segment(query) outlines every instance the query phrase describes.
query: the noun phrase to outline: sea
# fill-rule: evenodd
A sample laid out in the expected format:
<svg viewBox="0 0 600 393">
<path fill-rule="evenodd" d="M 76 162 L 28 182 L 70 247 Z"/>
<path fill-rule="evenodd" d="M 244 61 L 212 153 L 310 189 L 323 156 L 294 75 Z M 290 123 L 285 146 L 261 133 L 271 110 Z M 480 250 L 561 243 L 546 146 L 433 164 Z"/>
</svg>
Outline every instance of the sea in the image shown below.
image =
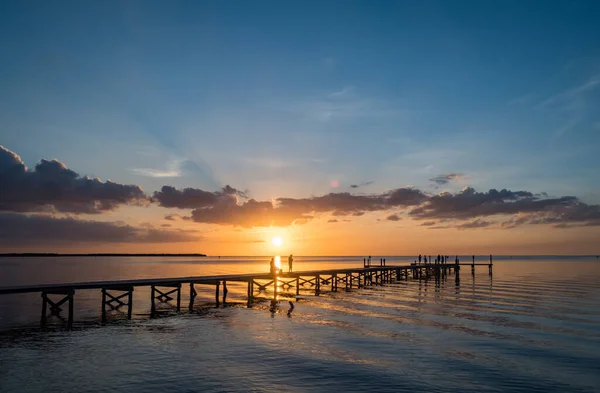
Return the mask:
<svg viewBox="0 0 600 393">
<path fill-rule="evenodd" d="M 461 256 L 462 268 L 459 277 L 449 275 L 438 280 L 404 280 L 379 286 L 331 292 L 324 286 L 319 297 L 307 286 L 298 298 L 283 291 L 272 305 L 272 292 L 263 293 L 251 308 L 246 307 L 246 285 L 229 284 L 228 304 L 215 307 L 214 286 L 196 286 L 198 294 L 192 310 L 188 310 L 189 286 L 182 288 L 182 312 L 176 313 L 173 302 L 162 303 L 153 317 L 150 312 L 150 289 L 136 287 L 133 298 L 133 318 L 129 321 L 123 309 L 110 312 L 106 323 L 101 323 L 101 290 L 81 290 L 74 293 L 74 329 L 66 330 L 61 319 L 53 316 L 44 330 L 39 326 L 42 300 L 40 294 L 0 295 L 0 392 L 446 392 L 600 392 L 600 262 L 595 257 L 513 256 L 494 257 L 493 274 L 484 266 L 477 266 L 473 275 L 468 264 L 472 256 Z M 7 286 L 109 280 L 268 272 L 270 257 L 0 257 L 0 287 Z M 363 266 L 363 256 L 331 257 L 296 257 L 294 271 Z M 387 266 L 411 263 L 415 256 L 387 257 Z M 489 256 L 476 256 L 476 262 L 488 262 Z M 384 256 L 372 256 L 377 263 Z M 288 260 L 282 255 L 284 270 Z"/>
</svg>

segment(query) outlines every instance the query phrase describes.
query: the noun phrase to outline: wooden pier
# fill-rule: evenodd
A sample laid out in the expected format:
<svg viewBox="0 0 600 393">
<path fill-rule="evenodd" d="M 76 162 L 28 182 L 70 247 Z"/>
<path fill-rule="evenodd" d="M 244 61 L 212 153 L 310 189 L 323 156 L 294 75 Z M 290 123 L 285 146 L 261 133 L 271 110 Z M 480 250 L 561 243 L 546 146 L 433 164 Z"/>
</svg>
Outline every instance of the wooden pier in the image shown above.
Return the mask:
<svg viewBox="0 0 600 393">
<path fill-rule="evenodd" d="M 403 265 L 347 268 L 280 273 L 275 276 L 267 273 L 239 274 L 169 278 L 108 281 L 6 287 L 0 288 L 0 295 L 31 293 L 41 293 L 42 300 L 41 321 L 42 328 L 47 324 L 47 313 L 60 317 L 64 304 L 68 303 L 68 315 L 65 323 L 68 329 L 73 326 L 74 317 L 73 306 L 76 291 L 89 290 L 100 290 L 102 297 L 102 322 L 107 321 L 107 311 L 116 310 L 123 306 L 127 306 L 127 318 L 132 319 L 133 293 L 135 287 L 151 287 L 151 315 L 155 315 L 157 303 L 176 300 L 176 311 L 181 312 L 181 291 L 184 284 L 189 285 L 190 299 L 188 309 L 192 311 L 197 294 L 195 285 L 207 285 L 215 287 L 215 302 L 218 307 L 221 302 L 226 303 L 228 290 L 227 283 L 247 283 L 247 306 L 251 307 L 256 299 L 270 288 L 273 287 L 273 299 L 277 299 L 281 291 L 288 293 L 294 289 L 297 300 L 301 290 L 310 290 L 316 297 L 325 292 L 336 292 L 341 289 L 350 290 L 395 282 L 400 280 L 438 278 L 454 273 L 458 283 L 461 266 L 470 266 L 473 275 L 477 266 L 488 266 L 490 276 L 492 272 L 492 261 L 490 257 L 490 263 L 474 263 L 466 264 L 450 263 L 446 264 L 434 263 L 423 264 L 415 263 Z"/>
</svg>

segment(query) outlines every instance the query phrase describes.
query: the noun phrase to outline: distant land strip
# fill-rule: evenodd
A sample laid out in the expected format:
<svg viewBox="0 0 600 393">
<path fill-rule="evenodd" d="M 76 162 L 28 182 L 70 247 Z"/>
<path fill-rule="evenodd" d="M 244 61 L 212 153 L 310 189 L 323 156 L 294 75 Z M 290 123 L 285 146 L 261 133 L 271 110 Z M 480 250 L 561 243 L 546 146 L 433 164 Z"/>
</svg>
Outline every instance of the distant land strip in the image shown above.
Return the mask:
<svg viewBox="0 0 600 393">
<path fill-rule="evenodd" d="M 206 257 L 206 254 L 194 253 L 177 254 L 169 253 L 162 253 L 164 254 L 156 253 L 141 254 L 135 253 L 85 253 L 81 254 L 73 253 L 64 254 L 60 253 L 0 253 L 0 257 Z"/>
</svg>

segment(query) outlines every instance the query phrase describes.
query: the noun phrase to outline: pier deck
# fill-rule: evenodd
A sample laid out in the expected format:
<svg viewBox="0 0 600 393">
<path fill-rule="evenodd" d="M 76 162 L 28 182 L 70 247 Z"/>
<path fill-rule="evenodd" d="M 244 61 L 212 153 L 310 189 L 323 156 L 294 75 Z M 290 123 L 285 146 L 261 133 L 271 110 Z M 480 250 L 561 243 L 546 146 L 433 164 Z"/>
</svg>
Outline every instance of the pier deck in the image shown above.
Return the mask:
<svg viewBox="0 0 600 393">
<path fill-rule="evenodd" d="M 488 266 L 490 275 L 492 271 L 492 263 L 446 264 L 419 264 L 411 263 L 405 265 L 328 269 L 281 273 L 274 276 L 268 273 L 226 274 L 222 275 L 104 281 L 0 287 L 0 295 L 31 293 L 40 293 L 43 299 L 41 321 L 43 327 L 47 321 L 47 311 L 58 317 L 62 310 L 61 306 L 68 302 L 68 314 L 67 327 L 73 327 L 73 304 L 75 291 L 100 289 L 102 293 L 102 320 L 106 321 L 106 309 L 115 310 L 122 306 L 128 306 L 128 318 L 131 318 L 133 299 L 132 295 L 135 287 L 151 287 L 152 315 L 155 311 L 155 301 L 166 302 L 175 299 L 171 296 L 176 296 L 177 312 L 181 307 L 181 288 L 184 283 L 190 286 L 190 299 L 189 310 L 193 308 L 194 300 L 197 295 L 194 285 L 215 285 L 215 303 L 219 306 L 222 285 L 222 301 L 226 302 L 228 282 L 246 282 L 248 287 L 247 304 L 251 308 L 256 292 L 266 291 L 268 287 L 272 287 L 275 300 L 280 290 L 295 288 L 296 297 L 305 286 L 309 286 L 316 296 L 323 292 L 322 287 L 328 287 L 331 292 L 337 291 L 341 283 L 345 290 L 387 283 L 408 278 L 421 279 L 454 273 L 458 276 L 461 267 L 470 266 L 473 274 L 476 266 Z M 52 300 L 49 295 L 61 295 L 59 300 Z"/>
</svg>

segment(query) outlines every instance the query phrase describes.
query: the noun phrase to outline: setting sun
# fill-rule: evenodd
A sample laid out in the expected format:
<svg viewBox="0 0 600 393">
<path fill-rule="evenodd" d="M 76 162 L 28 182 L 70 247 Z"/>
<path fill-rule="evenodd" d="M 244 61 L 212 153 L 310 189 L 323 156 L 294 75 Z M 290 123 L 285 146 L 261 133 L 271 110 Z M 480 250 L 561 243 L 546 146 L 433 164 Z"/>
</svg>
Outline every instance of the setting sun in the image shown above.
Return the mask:
<svg viewBox="0 0 600 393">
<path fill-rule="evenodd" d="M 280 236 L 276 236 L 272 238 L 272 245 L 276 247 L 280 247 L 283 243 L 283 241 L 281 237 Z"/>
</svg>

